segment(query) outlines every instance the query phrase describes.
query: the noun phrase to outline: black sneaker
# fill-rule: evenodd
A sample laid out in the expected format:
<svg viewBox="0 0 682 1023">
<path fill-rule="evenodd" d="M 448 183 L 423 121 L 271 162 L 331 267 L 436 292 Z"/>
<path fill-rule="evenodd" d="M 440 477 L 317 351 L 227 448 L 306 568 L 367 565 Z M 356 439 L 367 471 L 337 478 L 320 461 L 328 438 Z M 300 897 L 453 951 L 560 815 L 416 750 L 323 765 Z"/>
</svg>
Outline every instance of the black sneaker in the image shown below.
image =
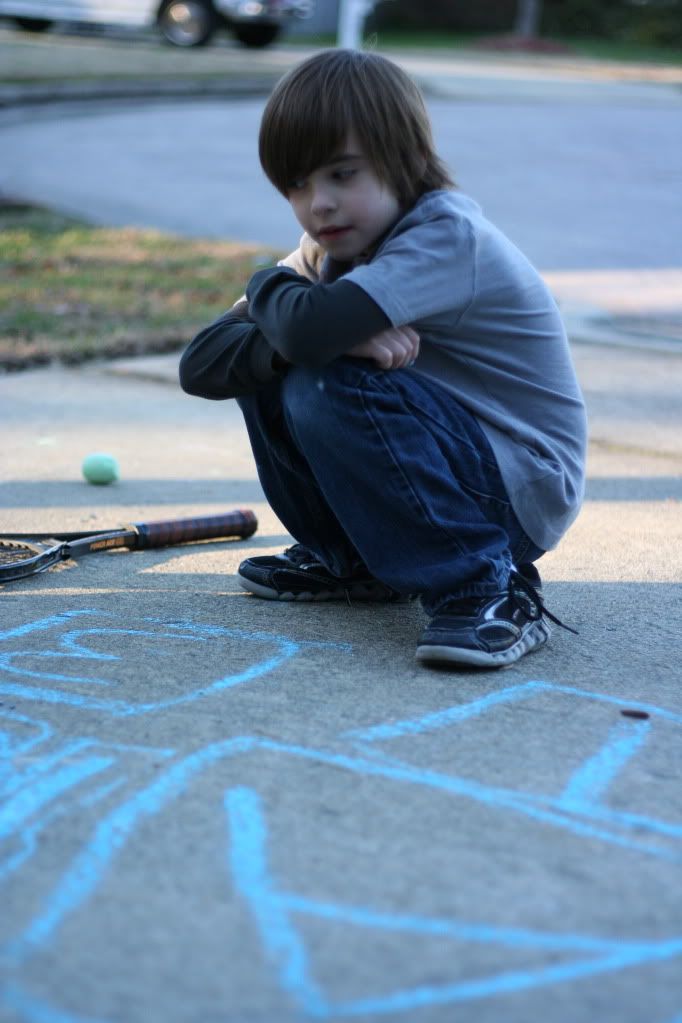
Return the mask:
<svg viewBox="0 0 682 1023">
<path fill-rule="evenodd" d="M 522 576 L 526 583 L 530 584 L 541 602 L 543 598 L 542 583 L 539 572 L 534 563 L 533 562 L 522 563 L 517 566 L 512 566 L 513 570 L 517 571 L 520 576 Z"/>
<path fill-rule="evenodd" d="M 419 641 L 416 657 L 422 663 L 464 665 L 492 668 L 512 664 L 524 655 L 544 645 L 550 634 L 550 626 L 544 621 L 545 617 L 571 632 L 576 633 L 544 608 L 539 592 L 527 577 L 540 579 L 536 569 L 526 571 L 530 566 L 523 565 L 524 573 L 512 571 L 507 591 L 492 596 L 467 598 L 450 601 L 431 620 Z"/>
<path fill-rule="evenodd" d="M 343 600 L 396 602 L 409 599 L 368 574 L 359 574 L 342 578 L 332 575 L 313 553 L 302 545 L 296 544 L 281 554 L 248 558 L 239 565 L 238 580 L 243 588 L 255 595 L 267 599 L 293 601 L 318 601 Z"/>
</svg>

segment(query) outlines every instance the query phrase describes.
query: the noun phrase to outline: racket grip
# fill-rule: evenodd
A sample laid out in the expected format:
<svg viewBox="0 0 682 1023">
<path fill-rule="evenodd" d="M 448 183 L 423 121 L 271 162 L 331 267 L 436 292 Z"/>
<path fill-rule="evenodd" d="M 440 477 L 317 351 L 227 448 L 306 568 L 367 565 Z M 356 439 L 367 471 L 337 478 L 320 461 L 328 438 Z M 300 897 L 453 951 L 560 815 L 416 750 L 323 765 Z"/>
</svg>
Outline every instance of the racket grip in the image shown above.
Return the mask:
<svg viewBox="0 0 682 1023">
<path fill-rule="evenodd" d="M 139 549 L 159 547 L 197 540 L 234 537 L 247 538 L 256 531 L 258 524 L 255 514 L 250 509 L 240 509 L 219 515 L 142 523 L 134 523 L 133 527 L 138 533 L 135 546 Z"/>
</svg>

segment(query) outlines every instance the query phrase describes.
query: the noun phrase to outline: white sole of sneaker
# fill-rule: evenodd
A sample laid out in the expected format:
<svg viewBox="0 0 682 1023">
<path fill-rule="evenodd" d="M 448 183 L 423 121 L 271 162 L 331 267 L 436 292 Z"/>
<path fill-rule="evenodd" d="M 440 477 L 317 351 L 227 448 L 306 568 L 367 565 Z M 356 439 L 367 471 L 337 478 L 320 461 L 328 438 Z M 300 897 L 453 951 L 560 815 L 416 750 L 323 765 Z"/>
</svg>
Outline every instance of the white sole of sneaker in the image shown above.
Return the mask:
<svg viewBox="0 0 682 1023">
<path fill-rule="evenodd" d="M 499 668 L 512 664 L 525 655 L 538 649 L 546 643 L 551 633 L 550 627 L 543 621 L 538 621 L 511 647 L 504 651 L 496 652 L 488 652 L 450 646 L 423 645 L 417 647 L 416 659 L 423 664 L 460 665 L 478 667 Z"/>
</svg>

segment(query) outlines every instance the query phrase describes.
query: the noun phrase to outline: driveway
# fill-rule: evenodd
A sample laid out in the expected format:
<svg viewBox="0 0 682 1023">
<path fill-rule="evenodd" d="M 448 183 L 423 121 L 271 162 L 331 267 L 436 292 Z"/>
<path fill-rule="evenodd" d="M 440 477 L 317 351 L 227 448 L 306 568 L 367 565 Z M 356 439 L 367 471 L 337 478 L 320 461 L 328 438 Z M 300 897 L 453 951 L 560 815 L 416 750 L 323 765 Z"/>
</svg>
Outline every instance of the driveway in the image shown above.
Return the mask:
<svg viewBox="0 0 682 1023">
<path fill-rule="evenodd" d="M 541 560 L 548 605 L 580 635 L 555 631 L 548 646 L 501 673 L 432 671 L 416 665 L 413 646 L 425 619 L 417 604 L 377 606 L 271 604 L 243 594 L 234 579 L 241 558 L 279 550 L 289 539 L 263 499 L 236 403 L 202 402 L 179 392 L 175 357 L 34 371 L 0 378 L 3 437 L 1 529 L 87 528 L 251 506 L 260 528 L 250 540 L 135 553 L 107 552 L 0 590 L 0 1014 L 1 1023 L 294 1023 L 353 1019 L 367 1023 L 586 1023 L 680 1023 L 682 808 L 679 785 L 682 534 L 682 358 L 678 352 L 618 346 L 575 344 L 574 351 L 592 422 L 587 499 L 581 516 L 560 547 Z M 565 273 L 579 295 L 586 280 L 620 298 L 623 280 L 648 280 L 642 269 L 677 268 L 671 132 L 679 109 L 662 90 L 653 101 L 605 103 L 593 96 L 518 99 L 510 83 L 489 96 L 431 98 L 437 129 L 462 181 L 546 269 Z M 259 182 L 252 149 L 261 100 L 244 102 L 53 109 L 3 121 L 4 187 L 108 220 L 253 238 L 286 248 L 297 236 L 284 205 Z M 120 483 L 96 489 L 80 479 L 80 459 L 90 450 L 111 450 L 123 467 Z"/>
</svg>

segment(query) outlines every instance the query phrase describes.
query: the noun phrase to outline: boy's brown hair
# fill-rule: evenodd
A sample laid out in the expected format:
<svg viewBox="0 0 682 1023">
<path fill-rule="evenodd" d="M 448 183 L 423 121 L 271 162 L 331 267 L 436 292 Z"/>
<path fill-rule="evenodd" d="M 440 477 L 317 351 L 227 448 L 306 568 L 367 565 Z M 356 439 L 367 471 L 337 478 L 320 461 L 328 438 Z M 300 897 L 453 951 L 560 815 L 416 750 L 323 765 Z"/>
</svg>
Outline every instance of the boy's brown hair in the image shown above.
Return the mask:
<svg viewBox="0 0 682 1023">
<path fill-rule="evenodd" d="M 270 181 L 286 197 L 295 179 L 306 176 L 343 149 L 348 132 L 352 129 L 379 179 L 389 186 L 402 204 L 408 207 L 427 191 L 455 187 L 447 169 L 435 152 L 429 118 L 420 91 L 410 77 L 391 61 L 377 54 L 350 50 L 329 50 L 313 56 L 285 75 L 276 86 L 266 105 L 260 126 L 259 151 L 261 164 Z"/>
</svg>

